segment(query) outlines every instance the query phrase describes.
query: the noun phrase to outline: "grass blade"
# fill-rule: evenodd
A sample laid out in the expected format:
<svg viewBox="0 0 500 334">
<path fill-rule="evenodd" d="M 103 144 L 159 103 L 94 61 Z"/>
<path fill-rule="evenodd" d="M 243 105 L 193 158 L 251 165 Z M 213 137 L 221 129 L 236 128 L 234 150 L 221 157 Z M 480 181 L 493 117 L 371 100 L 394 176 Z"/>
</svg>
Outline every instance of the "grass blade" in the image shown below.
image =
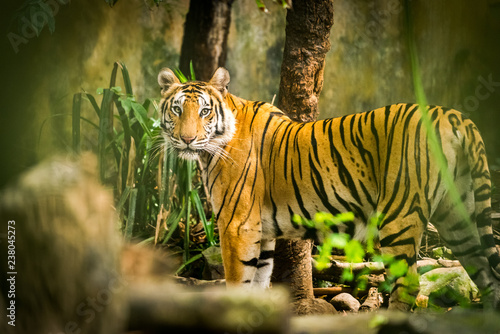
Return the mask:
<svg viewBox="0 0 500 334">
<path fill-rule="evenodd" d="M 155 237 L 151 237 L 149 238 L 148 238 L 138 243 L 139 246 L 149 246 L 154 245 Z"/>
<path fill-rule="evenodd" d="M 135 172 L 136 152 L 135 142 L 132 136 L 131 141 L 131 145 L 129 149 L 128 156 L 128 163 L 127 174 L 126 185 L 129 187 L 133 187 L 135 182 Z"/>
<path fill-rule="evenodd" d="M 192 179 L 193 161 L 189 160 L 185 162 L 185 167 L 187 175 L 185 187 L 184 191 L 184 195 L 186 199 L 186 203 L 187 207 L 186 212 L 186 218 L 184 242 L 184 261 L 188 261 L 190 256 L 190 251 L 189 247 L 190 243 L 190 227 L 191 205 L 191 201 L 189 198 L 192 188 Z"/>
<path fill-rule="evenodd" d="M 131 143 L 130 137 L 131 139 L 131 130 L 128 117 L 126 112 L 122 105 L 122 104 L 117 95 L 115 93 L 114 98 L 114 104 L 115 104 L 117 108 L 124 133 L 124 138 L 127 151 L 130 147 Z"/>
<path fill-rule="evenodd" d="M 117 70 L 119 65 L 118 62 L 115 62 L 113 68 L 110 80 L 109 88 L 111 89 L 111 88 L 116 86 L 116 82 Z"/>
<path fill-rule="evenodd" d="M 116 207 L 116 212 L 118 213 L 119 217 L 118 227 L 117 230 L 120 231 L 124 230 L 123 222 L 124 216 L 124 211 L 125 213 L 124 207 L 126 202 L 129 198 L 130 193 L 132 188 L 127 186 L 122 193 Z"/>
<path fill-rule="evenodd" d="M 103 89 L 103 98 L 101 103 L 100 116 L 99 130 L 98 139 L 98 155 L 99 173 L 101 182 L 105 183 L 106 163 L 106 154 L 107 140 L 108 136 L 112 135 L 112 102 L 114 94 L 111 90 L 107 89 Z"/>
<path fill-rule="evenodd" d="M 116 211 L 120 213 L 121 213 L 124 206 L 129 196 L 131 191 L 131 187 L 127 186 L 124 190 L 116 207 Z"/>
<path fill-rule="evenodd" d="M 114 63 L 116 64 L 121 68 L 123 80 L 125 86 L 125 90 L 127 95 L 132 96 L 133 94 L 132 86 L 128 70 L 126 66 L 123 62 L 118 62 L 120 63 Z"/>
<path fill-rule="evenodd" d="M 81 93 L 76 93 L 78 94 L 74 94 L 73 98 L 72 119 L 72 140 L 73 150 L 76 154 L 80 153 L 80 126 L 81 104 Z"/>
<path fill-rule="evenodd" d="M 188 81 L 188 80 L 184 74 L 179 70 L 181 69 L 175 69 L 174 71 L 176 75 L 179 79 L 181 83 L 184 83 Z"/>
<path fill-rule="evenodd" d="M 188 265 L 196 261 L 202 257 L 202 255 L 201 253 L 194 256 L 182 264 L 176 272 L 175 275 L 177 275 Z"/>
<path fill-rule="evenodd" d="M 196 80 L 195 73 L 192 60 L 190 62 L 190 72 L 191 80 L 194 81 Z"/>
<path fill-rule="evenodd" d="M 438 166 L 443 179 L 443 183 L 445 184 L 451 199 L 454 203 L 461 216 L 470 224 L 472 224 L 470 217 L 461 198 L 460 193 L 457 189 L 452 175 L 448 170 L 448 164 L 445 157 L 440 143 L 437 137 L 436 132 L 427 111 L 427 101 L 420 75 L 420 71 L 416 46 L 413 29 L 413 20 L 411 12 L 411 4 L 407 0 L 404 2 L 406 30 L 407 36 L 407 41 L 409 49 L 412 74 L 413 80 L 413 84 L 417 101 L 422 115 L 422 123 L 426 129 L 430 150 Z"/>
<path fill-rule="evenodd" d="M 193 190 L 192 192 L 191 190 L 191 199 L 200 218 L 202 222 L 207 238 L 207 240 L 211 246 L 217 245 L 214 239 L 214 226 L 212 220 L 207 220 L 206 217 L 201 200 L 197 191 Z"/>
<path fill-rule="evenodd" d="M 129 211 L 127 220 L 125 228 L 125 236 L 124 234 L 125 240 L 129 240 L 132 238 L 135 219 L 136 209 L 136 203 L 138 190 L 136 189 L 132 189 L 130 193 L 129 204 Z"/>
<path fill-rule="evenodd" d="M 91 94 L 87 93 L 83 93 L 85 97 L 89 100 L 95 111 L 98 117 L 100 117 L 100 109 L 95 99 Z"/>
<path fill-rule="evenodd" d="M 184 204 L 182 207 L 178 208 L 170 215 L 169 216 L 166 223 L 168 228 L 169 228 L 169 232 L 168 233 L 162 242 L 162 244 L 166 244 L 169 240 L 177 228 L 181 218 L 183 216 L 185 209 Z"/>
</svg>

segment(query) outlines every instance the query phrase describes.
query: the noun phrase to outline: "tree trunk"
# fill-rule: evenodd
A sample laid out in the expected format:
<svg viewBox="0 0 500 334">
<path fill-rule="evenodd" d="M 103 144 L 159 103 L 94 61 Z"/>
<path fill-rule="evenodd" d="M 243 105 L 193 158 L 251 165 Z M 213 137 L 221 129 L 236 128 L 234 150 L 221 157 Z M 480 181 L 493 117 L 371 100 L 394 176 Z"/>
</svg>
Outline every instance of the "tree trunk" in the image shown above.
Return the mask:
<svg viewBox="0 0 500 334">
<path fill-rule="evenodd" d="M 217 68 L 225 65 L 227 54 L 227 40 L 231 19 L 231 7 L 234 0 L 191 0 L 188 14 L 186 18 L 184 32 L 180 61 L 180 69 L 187 77 L 190 72 L 190 63 L 192 62 L 195 75 L 197 80 L 208 81 L 210 79 Z"/>
<path fill-rule="evenodd" d="M 323 74 L 326 54 L 330 48 L 329 36 L 333 21 L 333 0 L 294 0 L 292 9 L 288 10 L 287 16 L 286 37 L 281 74 L 278 106 L 288 114 L 292 119 L 303 122 L 316 120 L 319 113 L 318 108 L 318 99 L 323 86 Z"/>
<path fill-rule="evenodd" d="M 333 0 L 294 0 L 293 8 L 288 10 L 287 15 L 286 37 L 281 74 L 278 107 L 284 111 L 293 119 L 299 121 L 311 121 L 316 120 L 318 113 L 318 98 L 323 86 L 323 74 L 326 54 L 330 48 L 329 36 L 333 21 Z M 311 256 L 312 242 L 308 240 L 289 241 L 278 240 L 276 249 L 275 268 L 273 274 L 273 281 L 289 282 L 296 301 L 296 314 L 325 312 L 330 310 L 317 307 L 313 294 Z"/>
</svg>

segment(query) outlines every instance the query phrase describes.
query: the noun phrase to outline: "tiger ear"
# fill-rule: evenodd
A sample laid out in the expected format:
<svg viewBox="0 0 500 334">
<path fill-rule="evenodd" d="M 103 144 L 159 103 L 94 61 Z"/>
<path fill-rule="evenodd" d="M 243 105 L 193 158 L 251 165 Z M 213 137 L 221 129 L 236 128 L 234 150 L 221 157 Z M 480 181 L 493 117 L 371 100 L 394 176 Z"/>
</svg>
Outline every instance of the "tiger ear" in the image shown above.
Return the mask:
<svg viewBox="0 0 500 334">
<path fill-rule="evenodd" d="M 230 78 L 229 73 L 225 68 L 219 67 L 216 71 L 213 76 L 209 82 L 209 84 L 221 92 L 221 93 L 224 98 L 228 91 L 228 85 L 230 81 Z"/>
<path fill-rule="evenodd" d="M 166 93 L 170 87 L 174 84 L 180 84 L 180 82 L 176 75 L 175 75 L 173 71 L 168 68 L 163 68 L 160 72 L 158 76 L 158 83 L 160 86 L 162 95 Z"/>
</svg>

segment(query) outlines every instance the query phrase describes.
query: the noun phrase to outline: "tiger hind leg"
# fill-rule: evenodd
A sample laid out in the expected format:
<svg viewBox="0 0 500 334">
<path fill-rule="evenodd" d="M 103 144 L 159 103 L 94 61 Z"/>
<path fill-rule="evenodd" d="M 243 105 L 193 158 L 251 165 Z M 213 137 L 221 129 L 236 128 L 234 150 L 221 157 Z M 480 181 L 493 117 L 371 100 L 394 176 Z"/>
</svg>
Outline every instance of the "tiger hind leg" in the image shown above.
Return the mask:
<svg viewBox="0 0 500 334">
<path fill-rule="evenodd" d="M 385 219 L 382 223 L 379 229 L 380 245 L 380 250 L 383 255 L 391 255 L 395 261 L 401 261 L 406 262 L 408 270 L 406 274 L 402 276 L 396 273 L 390 272 L 390 266 L 386 266 L 386 277 L 394 279 L 390 294 L 389 309 L 405 311 L 409 311 L 415 301 L 419 288 L 417 269 L 417 256 L 423 231 L 424 223 L 417 212 L 415 211 L 408 215 L 401 217 L 396 214 L 386 213 L 384 217 L 396 217 L 393 219 Z"/>
<path fill-rule="evenodd" d="M 469 275 L 481 292 L 485 307 L 493 306 L 499 308 L 500 290 L 500 281 L 493 274 L 488 259 L 485 254 L 484 245 L 480 242 L 483 237 L 479 234 L 475 219 L 475 213 L 474 193 L 469 190 L 464 189 L 462 199 L 467 216 L 465 217 L 461 210 L 459 210 L 449 195 L 445 195 L 431 219 L 445 244 L 458 259 Z M 460 186 L 460 181 L 456 183 Z"/>
</svg>

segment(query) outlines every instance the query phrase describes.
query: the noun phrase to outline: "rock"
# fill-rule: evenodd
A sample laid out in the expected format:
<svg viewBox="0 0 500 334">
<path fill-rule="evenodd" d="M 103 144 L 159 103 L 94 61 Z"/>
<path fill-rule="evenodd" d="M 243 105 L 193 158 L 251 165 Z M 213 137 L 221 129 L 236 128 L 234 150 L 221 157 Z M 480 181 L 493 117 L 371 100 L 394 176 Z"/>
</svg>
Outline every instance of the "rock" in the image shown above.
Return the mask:
<svg viewBox="0 0 500 334">
<path fill-rule="evenodd" d="M 361 305 L 358 300 L 348 293 L 342 293 L 332 298 L 330 302 L 335 308 L 338 311 L 359 312 L 358 311 Z"/>
<path fill-rule="evenodd" d="M 415 303 L 416 307 L 421 308 L 427 308 L 428 306 L 429 301 L 429 297 L 424 295 L 419 294 L 416 299 Z"/>
<path fill-rule="evenodd" d="M 438 268 L 421 275 L 420 280 L 420 290 L 419 297 L 416 299 L 423 301 L 428 297 L 430 305 L 435 305 L 445 307 L 460 304 L 466 304 L 470 303 L 472 299 L 477 298 L 479 293 L 478 289 L 472 280 L 471 280 L 463 267 L 454 267 L 452 268 Z M 422 303 L 418 306 L 423 306 L 427 303 Z"/>
<path fill-rule="evenodd" d="M 211 246 L 202 252 L 203 256 L 205 259 L 206 265 L 203 274 L 203 278 L 209 280 L 224 279 L 225 277 L 224 272 L 224 268 L 222 262 L 222 257 L 220 247 L 216 246 Z"/>
<path fill-rule="evenodd" d="M 293 304 L 293 313 L 296 315 L 329 315 L 337 313 L 336 309 L 329 303 L 323 299 L 315 298 L 303 298 L 296 300 Z"/>
</svg>

